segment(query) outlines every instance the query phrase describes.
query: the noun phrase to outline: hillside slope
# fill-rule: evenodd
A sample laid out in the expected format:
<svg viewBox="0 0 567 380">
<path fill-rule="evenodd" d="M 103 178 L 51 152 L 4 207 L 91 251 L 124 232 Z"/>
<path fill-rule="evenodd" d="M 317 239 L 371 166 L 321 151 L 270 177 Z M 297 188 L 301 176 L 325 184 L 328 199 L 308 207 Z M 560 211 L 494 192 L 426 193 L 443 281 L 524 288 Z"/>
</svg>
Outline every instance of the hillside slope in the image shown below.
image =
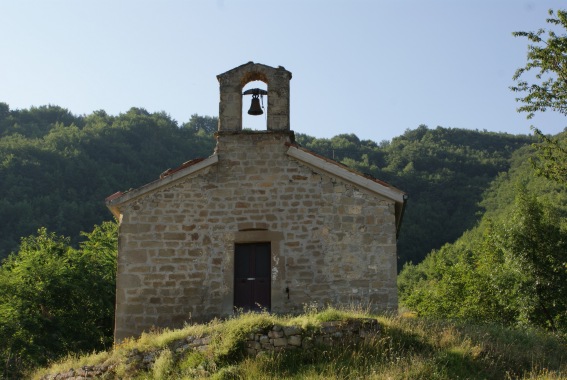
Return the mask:
<svg viewBox="0 0 567 380">
<path fill-rule="evenodd" d="M 560 379 L 567 375 L 567 350 L 559 338 L 540 331 L 507 329 L 493 325 L 474 325 L 452 322 L 401 317 L 370 316 L 360 311 L 344 311 L 329 309 L 318 312 L 312 309 L 305 314 L 295 317 L 282 317 L 266 314 L 246 314 L 224 321 L 213 321 L 206 325 L 191 325 L 182 330 L 148 333 L 137 339 L 120 344 L 113 350 L 63 362 L 35 373 L 33 379 L 60 379 L 91 374 L 101 378 L 177 379 L 200 378 L 229 379 L 333 379 L 337 378 L 394 379 L 498 379 L 511 378 Z M 296 338 L 287 337 L 288 349 L 272 349 L 254 357 L 246 354 L 251 348 L 250 339 L 257 337 L 257 346 L 265 346 L 285 338 L 284 333 Z M 337 326 L 353 326 L 352 321 L 361 321 L 357 326 L 358 343 L 347 337 Z M 379 324 L 377 329 L 361 334 L 362 326 L 376 317 Z M 316 338 L 327 333 L 327 341 Z"/>
<path fill-rule="evenodd" d="M 430 253 L 421 263 L 404 267 L 398 278 L 400 304 L 416 312 L 421 316 L 465 319 L 487 321 L 516 325 L 536 325 L 554 330 L 567 331 L 567 184 L 549 180 L 536 175 L 530 161 L 533 154 L 531 147 L 523 147 L 512 154 L 510 171 L 498 175 L 484 194 L 480 204 L 486 211 L 476 226 L 465 233 L 456 241 Z M 567 133 L 559 134 L 556 138 L 567 139 Z"/>
<path fill-rule="evenodd" d="M 0 241 L 0 259 L 17 250 L 20 238 L 34 233 L 41 227 L 71 238 L 74 245 L 80 240 L 79 233 L 112 218 L 102 201 L 113 192 L 139 187 L 156 179 L 168 168 L 174 168 L 191 159 L 212 155 L 215 143 L 213 133 L 216 129 L 217 118 L 193 115 L 187 123 L 180 124 L 164 113 L 149 113 L 143 109 L 133 108 L 117 116 L 111 116 L 100 110 L 89 115 L 77 116 L 58 106 L 44 106 L 21 110 L 10 110 L 7 104 L 0 103 Z M 392 184 L 408 193 L 409 198 L 399 241 L 399 263 L 420 262 L 428 252 L 456 239 L 475 224 L 482 209 L 478 204 L 484 191 L 499 173 L 507 171 L 512 153 L 533 140 L 528 136 L 438 127 L 434 129 L 420 126 L 388 142 L 377 143 L 369 140 L 361 140 L 353 134 L 338 135 L 330 139 L 322 139 L 300 134 L 296 136 L 298 142 L 307 148 Z"/>
<path fill-rule="evenodd" d="M 422 125 L 415 129 L 407 131 L 401 136 L 394 138 L 391 142 L 383 141 L 379 145 L 369 140 L 360 140 L 354 135 L 339 135 L 329 139 L 320 139 L 299 135 L 297 140 L 306 147 L 358 170 L 390 183 L 408 193 L 409 197 L 400 236 L 398 242 L 399 270 L 405 262 L 419 263 L 432 250 L 454 241 L 476 224 L 485 210 L 480 204 L 484 192 L 498 175 L 510 169 L 512 155 L 517 150 L 533 142 L 531 136 L 438 127 L 434 130 Z"/>
</svg>

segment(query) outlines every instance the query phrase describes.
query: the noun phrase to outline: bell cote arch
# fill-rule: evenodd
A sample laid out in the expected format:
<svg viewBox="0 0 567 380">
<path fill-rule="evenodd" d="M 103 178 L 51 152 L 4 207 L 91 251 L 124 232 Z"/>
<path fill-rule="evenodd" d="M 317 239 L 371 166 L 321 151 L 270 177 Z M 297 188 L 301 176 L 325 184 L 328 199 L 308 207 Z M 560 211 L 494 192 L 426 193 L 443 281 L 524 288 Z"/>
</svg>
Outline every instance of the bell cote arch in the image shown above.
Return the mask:
<svg viewBox="0 0 567 380">
<path fill-rule="evenodd" d="M 291 73 L 281 66 L 274 68 L 266 65 L 250 62 L 216 76 L 220 87 L 219 116 L 218 131 L 224 131 L 237 132 L 242 130 L 242 90 L 247 83 L 259 80 L 267 84 L 268 89 L 267 131 L 290 131 L 290 105 L 290 87 L 289 83 L 292 77 Z"/>
</svg>

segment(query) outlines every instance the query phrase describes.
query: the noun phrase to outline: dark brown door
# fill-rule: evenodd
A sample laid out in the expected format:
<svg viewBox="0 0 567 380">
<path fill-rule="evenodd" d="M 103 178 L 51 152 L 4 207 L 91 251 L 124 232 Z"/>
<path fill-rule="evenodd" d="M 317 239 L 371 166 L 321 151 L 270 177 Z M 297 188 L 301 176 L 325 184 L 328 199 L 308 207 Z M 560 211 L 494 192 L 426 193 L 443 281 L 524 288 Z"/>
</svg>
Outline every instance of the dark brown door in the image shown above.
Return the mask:
<svg viewBox="0 0 567 380">
<path fill-rule="evenodd" d="M 271 247 L 270 243 L 253 243 L 249 244 L 235 244 L 234 307 L 246 311 L 257 311 L 265 309 L 270 310 L 271 306 L 271 281 L 270 277 L 271 269 Z"/>
</svg>

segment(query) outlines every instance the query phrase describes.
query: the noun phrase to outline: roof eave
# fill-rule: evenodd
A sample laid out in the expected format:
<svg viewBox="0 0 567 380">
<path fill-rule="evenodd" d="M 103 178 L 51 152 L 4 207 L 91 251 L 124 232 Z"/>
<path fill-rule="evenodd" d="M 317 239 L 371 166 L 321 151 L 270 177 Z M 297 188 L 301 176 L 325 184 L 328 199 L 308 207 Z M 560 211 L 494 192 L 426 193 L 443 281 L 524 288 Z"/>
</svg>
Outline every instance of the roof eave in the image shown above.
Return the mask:
<svg viewBox="0 0 567 380">
<path fill-rule="evenodd" d="M 196 164 L 175 172 L 157 180 L 130 191 L 122 193 L 120 192 L 114 194 L 106 198 L 105 203 L 115 217 L 120 218 L 120 206 L 125 203 L 151 192 L 155 191 L 176 181 L 186 176 L 193 174 L 210 166 L 218 162 L 218 156 L 215 154 L 197 163 Z"/>
<path fill-rule="evenodd" d="M 292 145 L 291 145 L 287 151 L 288 155 L 305 163 L 349 182 L 401 204 L 403 204 L 406 196 L 405 192 L 395 188 L 384 185 L 365 177 L 357 172 L 348 170 L 336 164 L 327 161 Z"/>
</svg>

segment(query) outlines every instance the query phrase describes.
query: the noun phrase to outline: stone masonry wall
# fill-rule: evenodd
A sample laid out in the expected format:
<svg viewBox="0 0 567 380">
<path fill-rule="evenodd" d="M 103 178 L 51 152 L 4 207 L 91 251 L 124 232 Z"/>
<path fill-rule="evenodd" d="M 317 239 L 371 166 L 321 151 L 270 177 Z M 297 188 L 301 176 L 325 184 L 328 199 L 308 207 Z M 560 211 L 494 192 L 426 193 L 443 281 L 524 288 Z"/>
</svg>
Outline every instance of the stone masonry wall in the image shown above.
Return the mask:
<svg viewBox="0 0 567 380">
<path fill-rule="evenodd" d="M 178 327 L 188 320 L 198 321 L 231 314 L 233 310 L 234 243 L 272 242 L 271 311 L 286 313 L 301 311 L 305 303 L 336 304 L 363 303 L 376 311 L 395 310 L 397 306 L 396 275 L 396 237 L 394 202 L 314 169 L 285 154 L 292 135 L 288 132 L 264 132 L 218 132 L 217 163 L 169 185 L 134 199 L 121 206 L 122 219 L 120 227 L 115 341 L 131 336 L 136 336 L 152 327 Z"/>
<path fill-rule="evenodd" d="M 264 328 L 258 328 L 249 334 L 243 343 L 246 354 L 251 357 L 287 350 L 309 350 L 317 346 L 339 346 L 354 345 L 366 342 L 378 336 L 381 327 L 376 319 L 367 319 L 351 319 L 343 321 L 337 321 L 323 322 L 320 328 L 312 329 L 304 329 L 300 326 L 289 326 L 275 325 Z M 127 354 L 127 373 L 151 370 L 156 360 L 164 349 L 169 349 L 179 357 L 190 350 L 207 351 L 211 340 L 210 336 L 188 336 L 188 337 L 174 341 L 162 349 L 157 349 L 144 352 L 135 349 Z M 115 365 L 104 365 L 86 366 L 76 369 L 71 369 L 63 373 L 43 375 L 42 380 L 73 380 L 95 378 L 114 378 Z M 196 374 L 207 378 L 210 374 L 202 368 L 195 370 L 201 372 Z"/>
</svg>

